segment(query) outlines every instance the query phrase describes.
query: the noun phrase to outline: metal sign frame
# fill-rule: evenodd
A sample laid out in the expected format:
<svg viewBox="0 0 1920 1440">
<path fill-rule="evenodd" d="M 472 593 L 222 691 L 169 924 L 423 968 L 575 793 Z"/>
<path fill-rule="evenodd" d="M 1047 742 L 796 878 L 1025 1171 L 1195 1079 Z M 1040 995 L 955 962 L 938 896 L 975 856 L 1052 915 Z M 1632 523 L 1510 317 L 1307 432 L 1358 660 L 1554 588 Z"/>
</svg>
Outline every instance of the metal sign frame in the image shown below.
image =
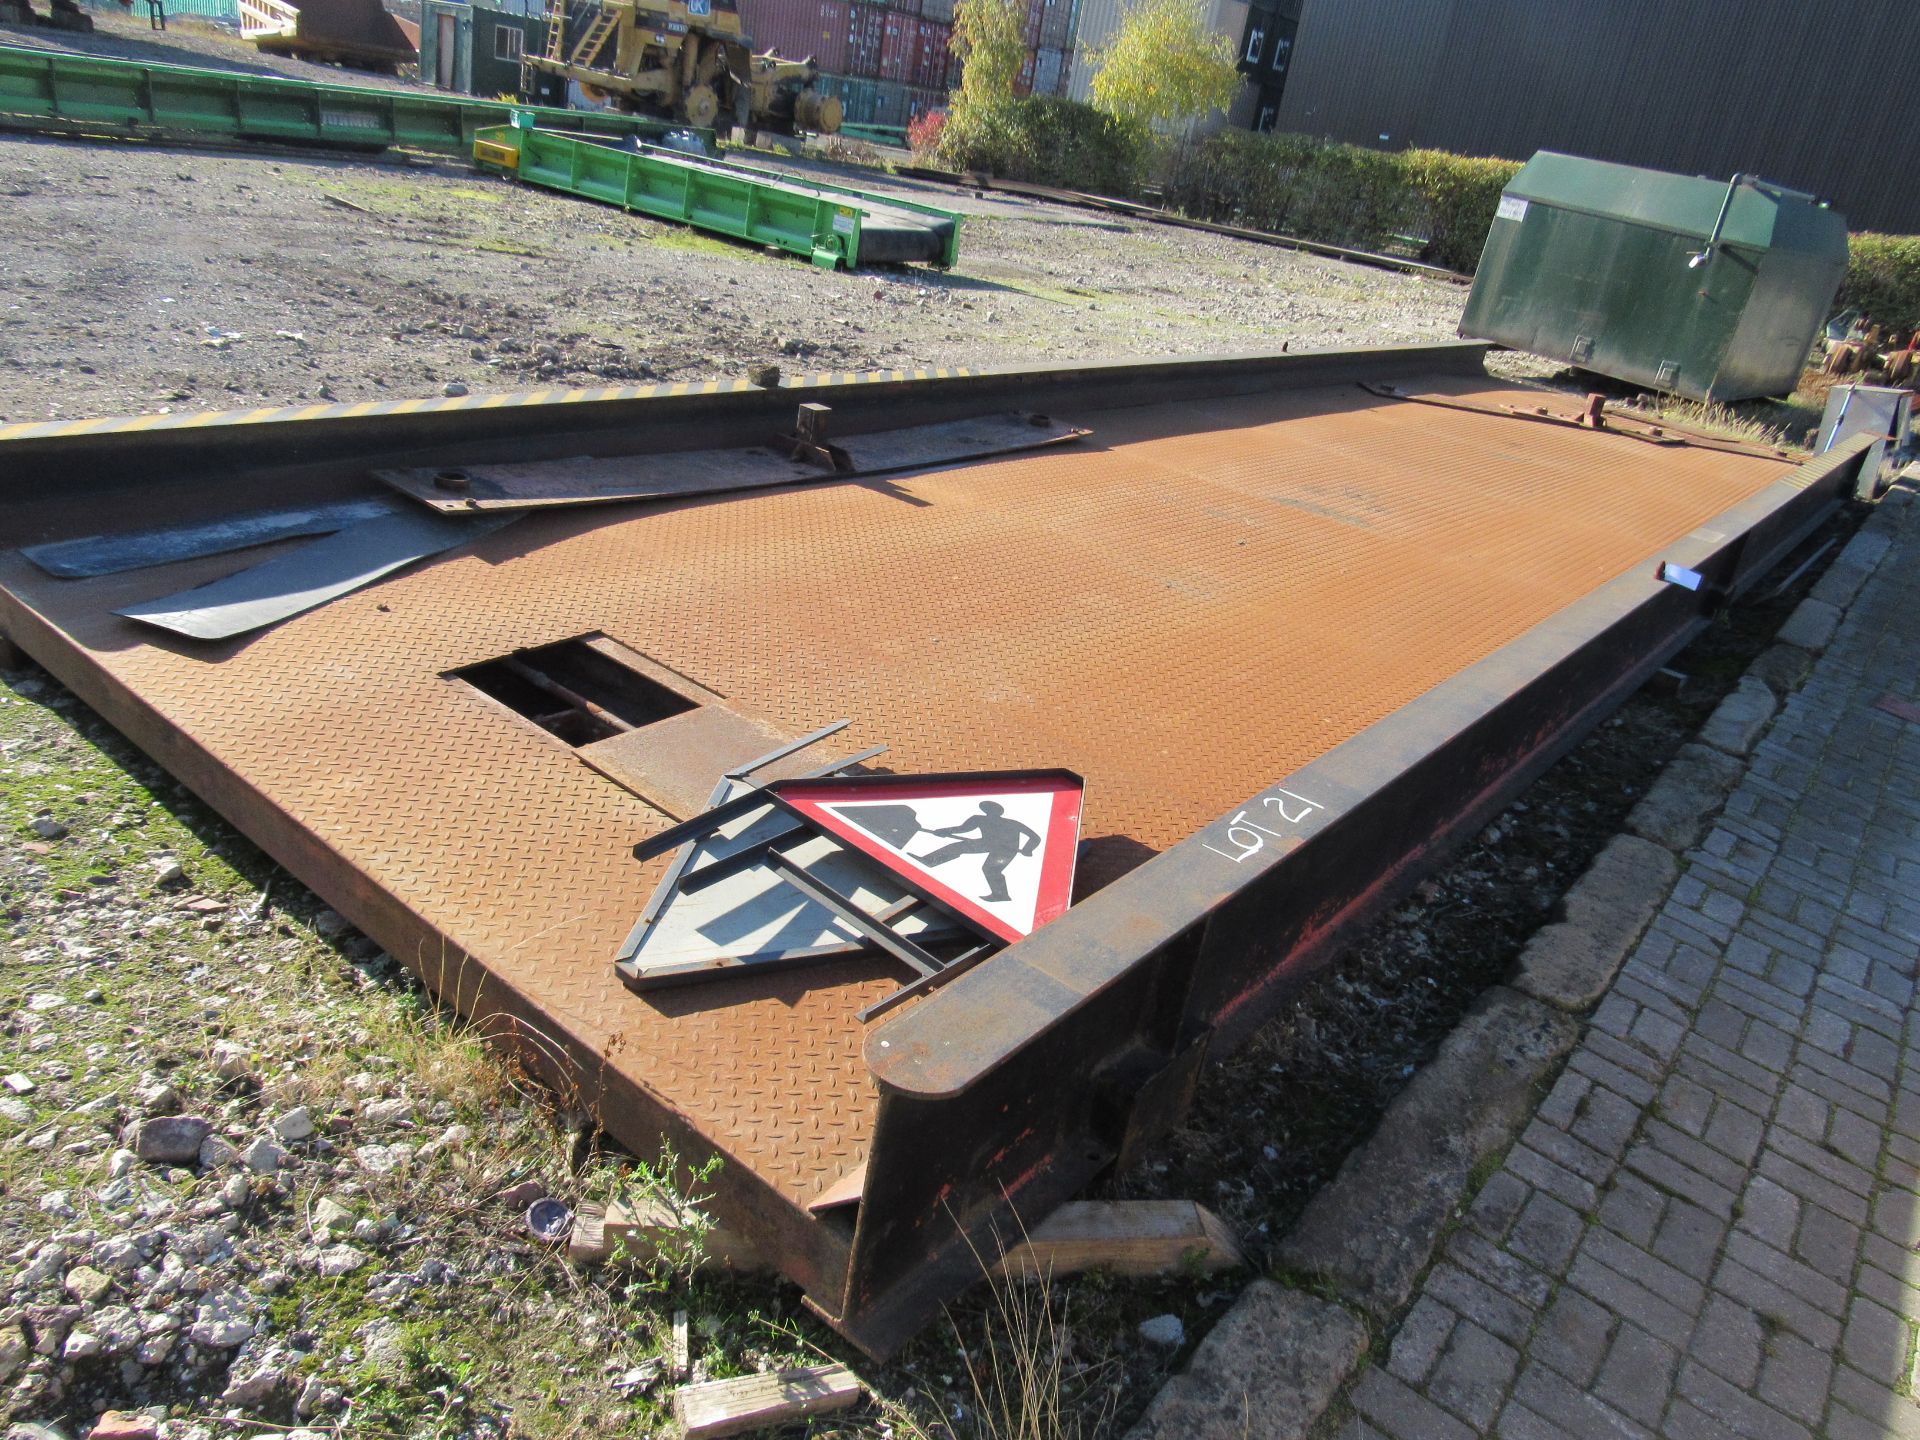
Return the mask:
<svg viewBox="0 0 1920 1440">
<path fill-rule="evenodd" d="M 634 858 L 645 862 L 672 852 L 675 858 L 615 961 L 623 979 L 636 990 L 835 958 L 836 954 L 802 950 L 690 973 L 650 974 L 638 957 L 648 933 L 675 895 L 697 892 L 761 867 L 831 914 L 871 948 L 914 971 L 914 980 L 859 1012 L 861 1020 L 872 1020 L 960 975 L 1017 938 L 971 912 L 916 873 L 828 828 L 788 794 L 831 786 L 837 793 L 851 784 L 878 794 L 907 789 L 951 788 L 991 794 L 1022 788 L 1083 793 L 1084 780 L 1062 768 L 845 777 L 844 770 L 879 751 L 838 761 L 801 776 L 754 785 L 748 776 L 845 727 L 843 720 L 724 776 L 708 810 L 633 846 Z M 863 861 L 909 894 L 911 900 L 871 912 L 809 867 L 795 852 L 813 839 L 827 839 L 839 854 Z M 722 826 L 772 806 L 794 822 L 786 828 L 694 869 L 695 848 Z M 898 922 L 921 907 L 930 907 L 956 924 L 968 939 L 937 942 L 937 949 L 901 931 Z M 1080 810 L 1074 805 L 1069 848 L 1077 847 Z M 1069 890 L 1073 871 L 1071 856 L 1066 871 Z"/>
</svg>

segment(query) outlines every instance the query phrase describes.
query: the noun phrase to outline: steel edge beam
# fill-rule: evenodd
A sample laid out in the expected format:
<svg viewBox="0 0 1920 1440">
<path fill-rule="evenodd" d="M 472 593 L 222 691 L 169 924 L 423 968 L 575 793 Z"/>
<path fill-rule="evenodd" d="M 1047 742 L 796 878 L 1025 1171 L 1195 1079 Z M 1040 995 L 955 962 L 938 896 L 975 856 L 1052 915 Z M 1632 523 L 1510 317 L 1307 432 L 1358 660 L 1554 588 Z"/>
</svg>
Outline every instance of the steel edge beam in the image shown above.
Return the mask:
<svg viewBox="0 0 1920 1440">
<path fill-rule="evenodd" d="M 603 455 L 759 443 L 803 401 L 830 404 L 837 434 L 960 418 L 999 407 L 1066 413 L 1419 373 L 1482 374 L 1483 342 L 1440 341 L 1405 346 L 1079 363 L 1065 366 L 1006 366 L 808 374 L 769 389 L 739 380 L 575 389 L 559 387 L 487 395 L 0 425 L 0 467 L 48 483 L 143 489 L 177 476 L 207 477 L 253 471 L 330 473 L 371 465 L 504 463 L 586 453 Z"/>
</svg>

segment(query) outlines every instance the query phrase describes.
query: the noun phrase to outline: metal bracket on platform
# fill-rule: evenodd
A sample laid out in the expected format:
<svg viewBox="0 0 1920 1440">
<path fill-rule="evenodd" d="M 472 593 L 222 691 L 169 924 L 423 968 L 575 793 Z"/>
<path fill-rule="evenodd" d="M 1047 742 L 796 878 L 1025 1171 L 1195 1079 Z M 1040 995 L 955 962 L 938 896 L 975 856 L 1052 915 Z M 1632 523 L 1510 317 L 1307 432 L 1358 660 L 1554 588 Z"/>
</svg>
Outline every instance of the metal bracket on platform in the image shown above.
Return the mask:
<svg viewBox="0 0 1920 1440">
<path fill-rule="evenodd" d="M 810 402 L 799 405 L 793 435 L 775 437 L 774 446 L 792 459 L 806 461 L 840 473 L 849 473 L 855 469 L 854 462 L 845 450 L 830 443 L 827 438 L 831 407 L 824 404 Z"/>
</svg>

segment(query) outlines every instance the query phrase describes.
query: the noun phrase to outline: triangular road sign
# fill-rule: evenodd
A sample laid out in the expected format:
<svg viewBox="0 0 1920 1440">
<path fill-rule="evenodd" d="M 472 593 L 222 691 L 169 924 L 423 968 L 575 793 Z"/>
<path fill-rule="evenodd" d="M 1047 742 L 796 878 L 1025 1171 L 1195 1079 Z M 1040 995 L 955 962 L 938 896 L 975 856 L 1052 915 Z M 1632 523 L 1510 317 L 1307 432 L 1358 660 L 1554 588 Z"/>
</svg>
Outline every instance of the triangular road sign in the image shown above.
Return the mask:
<svg viewBox="0 0 1920 1440">
<path fill-rule="evenodd" d="M 1084 783 L 1078 775 L 1062 770 L 931 775 L 836 777 L 777 782 L 771 792 L 801 817 L 890 869 L 913 889 L 1005 940 L 1016 941 L 1064 912 L 1071 901 Z"/>
</svg>

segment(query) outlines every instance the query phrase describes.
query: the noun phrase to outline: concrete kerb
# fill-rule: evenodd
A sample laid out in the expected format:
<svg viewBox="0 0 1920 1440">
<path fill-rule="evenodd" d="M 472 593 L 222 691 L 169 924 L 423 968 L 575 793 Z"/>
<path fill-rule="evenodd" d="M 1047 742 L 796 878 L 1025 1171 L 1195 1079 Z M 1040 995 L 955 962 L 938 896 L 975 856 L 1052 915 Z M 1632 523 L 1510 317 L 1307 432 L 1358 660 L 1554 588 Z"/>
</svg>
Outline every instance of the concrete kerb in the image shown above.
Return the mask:
<svg viewBox="0 0 1920 1440">
<path fill-rule="evenodd" d="M 1741 761 L 1724 751 L 1693 741 L 1682 747 L 1627 816 L 1626 827 L 1631 835 L 1675 853 L 1683 853 L 1701 840 L 1709 820 L 1722 808 L 1744 769 Z"/>
<path fill-rule="evenodd" d="M 1281 1265 L 1321 1283 L 1376 1324 L 1388 1322 L 1406 1304 L 1474 1183 L 1479 1166 L 1503 1153 L 1535 1110 L 1539 1097 L 1579 1038 L 1576 1020 L 1506 986 L 1496 986 L 1483 995 L 1390 1107 L 1370 1139 L 1351 1153 L 1335 1178 L 1316 1193 L 1277 1252 Z"/>
<path fill-rule="evenodd" d="M 1700 741 L 1733 756 L 1748 756 L 1778 710 L 1779 703 L 1772 689 L 1758 678 L 1747 673 L 1721 702 L 1702 727 Z"/>
<path fill-rule="evenodd" d="M 1520 957 L 1514 988 L 1564 1012 L 1581 1015 L 1599 1002 L 1611 985 L 1615 975 L 1656 914 L 1680 872 L 1675 851 L 1637 834 L 1615 836 L 1562 901 L 1563 921 L 1542 927 L 1528 942 Z M 1707 759 L 1708 753 L 1676 757 L 1675 767 L 1684 771 L 1668 790 L 1693 801 L 1709 814 L 1720 808 L 1741 770 L 1736 762 L 1727 762 L 1732 772 Z M 1654 800 L 1666 781 L 1665 774 L 1646 800 Z"/>
<path fill-rule="evenodd" d="M 1275 1440 L 1303 1440 L 1358 1365 L 1368 1346 L 1368 1330 L 1357 1317 L 1336 1303 L 1257 1278 L 1197 1348 L 1185 1373 L 1171 1378 L 1130 1434 L 1137 1440 L 1192 1440 L 1196 1437 L 1257 1435 Z"/>
<path fill-rule="evenodd" d="M 1684 747 L 1628 818 L 1628 831 L 1608 844 L 1562 902 L 1563 919 L 1538 931 L 1523 951 L 1513 983 L 1488 990 L 1393 1103 L 1374 1133 L 1314 1197 L 1277 1253 L 1294 1286 L 1257 1278 L 1154 1400 L 1126 1440 L 1225 1440 L 1253 1434 L 1307 1437 L 1365 1364 L 1371 1335 L 1384 1335 L 1396 1322 L 1480 1183 L 1530 1120 L 1584 1030 L 1582 1017 L 1598 1003 L 1680 876 L 1680 861 L 1745 772 L 1744 760 L 1779 710 L 1780 698 L 1803 682 L 1852 600 L 1892 543 L 1882 532 L 1893 516 L 1875 514 L 1833 563 L 1848 572 L 1801 604 L 1703 729 L 1701 741 Z M 1887 496 L 1890 510 L 1911 500 L 1900 486 Z"/>
</svg>

